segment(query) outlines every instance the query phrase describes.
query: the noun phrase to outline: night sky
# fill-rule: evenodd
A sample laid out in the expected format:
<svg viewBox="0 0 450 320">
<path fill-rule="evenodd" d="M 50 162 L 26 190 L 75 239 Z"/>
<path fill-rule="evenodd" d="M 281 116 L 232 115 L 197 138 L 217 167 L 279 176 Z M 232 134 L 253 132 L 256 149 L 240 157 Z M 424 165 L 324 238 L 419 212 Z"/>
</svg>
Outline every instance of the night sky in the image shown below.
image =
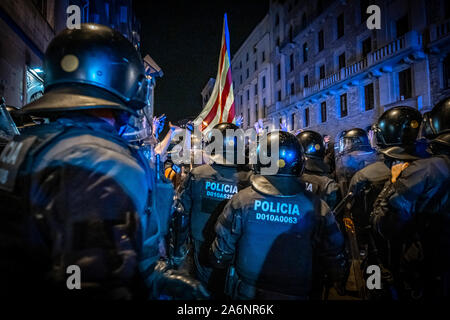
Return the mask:
<svg viewBox="0 0 450 320">
<path fill-rule="evenodd" d="M 268 0 L 250 0 L 232 1 L 212 0 L 209 1 L 135 1 L 136 14 L 141 22 L 141 50 L 144 56 L 148 53 L 163 70 L 164 74 L 163 79 L 157 79 L 157 85 L 155 91 L 155 115 L 166 114 L 168 120 L 175 121 L 191 116 L 197 116 L 201 110 L 201 91 L 209 79 L 216 76 L 222 30 L 224 12 L 228 13 L 228 22 L 230 34 L 231 58 L 247 37 L 268 11 Z"/>
</svg>

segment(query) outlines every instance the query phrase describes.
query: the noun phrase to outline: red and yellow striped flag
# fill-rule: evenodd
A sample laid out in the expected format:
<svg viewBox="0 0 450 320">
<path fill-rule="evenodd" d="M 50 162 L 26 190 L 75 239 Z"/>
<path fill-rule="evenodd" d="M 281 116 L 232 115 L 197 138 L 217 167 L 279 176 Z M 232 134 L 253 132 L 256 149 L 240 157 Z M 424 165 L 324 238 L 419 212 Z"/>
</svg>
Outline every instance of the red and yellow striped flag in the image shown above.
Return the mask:
<svg viewBox="0 0 450 320">
<path fill-rule="evenodd" d="M 216 80 L 211 96 L 199 116 L 194 121 L 195 124 L 200 126 L 202 132 L 205 132 L 211 129 L 217 124 L 223 122 L 235 122 L 235 107 L 231 69 L 229 43 L 229 37 L 227 19 L 227 15 L 225 14 L 224 18 L 222 39 L 221 44 L 221 49 L 219 58 L 218 69 Z"/>
</svg>

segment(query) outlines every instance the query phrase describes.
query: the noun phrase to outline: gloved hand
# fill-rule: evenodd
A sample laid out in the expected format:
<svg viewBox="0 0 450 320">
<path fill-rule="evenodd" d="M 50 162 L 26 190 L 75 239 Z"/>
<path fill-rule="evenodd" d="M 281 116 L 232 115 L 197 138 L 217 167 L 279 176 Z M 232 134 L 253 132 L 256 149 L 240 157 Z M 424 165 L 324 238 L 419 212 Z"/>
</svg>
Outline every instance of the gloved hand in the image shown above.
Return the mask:
<svg viewBox="0 0 450 320">
<path fill-rule="evenodd" d="M 154 272 L 158 274 L 158 293 L 169 296 L 175 299 L 186 300 L 208 299 L 211 296 L 199 281 L 188 276 L 176 270 L 170 268 L 166 261 L 159 260 L 155 267 Z"/>
</svg>

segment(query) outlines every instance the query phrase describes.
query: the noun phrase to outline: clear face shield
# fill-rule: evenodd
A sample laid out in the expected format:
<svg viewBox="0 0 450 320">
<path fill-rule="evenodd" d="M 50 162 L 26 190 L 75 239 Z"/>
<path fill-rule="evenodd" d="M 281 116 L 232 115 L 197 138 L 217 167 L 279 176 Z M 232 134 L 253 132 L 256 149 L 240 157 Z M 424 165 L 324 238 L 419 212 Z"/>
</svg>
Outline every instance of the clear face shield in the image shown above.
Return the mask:
<svg viewBox="0 0 450 320">
<path fill-rule="evenodd" d="M 139 88 L 138 93 L 140 96 L 145 95 L 146 105 L 141 109 L 137 111 L 137 116 L 130 116 L 128 123 L 124 126 L 122 136 L 124 138 L 130 142 L 136 143 L 145 141 L 152 137 L 152 127 L 153 105 L 153 89 L 154 85 L 150 78 L 146 78 L 143 82 L 141 87 Z M 144 85 L 147 88 L 143 88 Z"/>
<path fill-rule="evenodd" d="M 418 137 L 418 139 L 423 140 L 428 140 L 427 136 L 428 137 L 431 137 L 437 134 L 434 129 L 431 122 L 432 120 L 430 116 L 430 112 L 426 112 L 423 116 L 423 118 L 419 132 Z"/>
</svg>

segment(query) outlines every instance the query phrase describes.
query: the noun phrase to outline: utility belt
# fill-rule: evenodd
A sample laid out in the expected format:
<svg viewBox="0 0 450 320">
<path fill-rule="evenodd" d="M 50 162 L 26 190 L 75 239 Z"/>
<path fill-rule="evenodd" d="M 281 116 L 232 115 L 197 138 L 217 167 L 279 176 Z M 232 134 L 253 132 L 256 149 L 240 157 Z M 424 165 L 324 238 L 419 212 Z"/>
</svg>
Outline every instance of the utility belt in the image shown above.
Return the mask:
<svg viewBox="0 0 450 320">
<path fill-rule="evenodd" d="M 235 268 L 231 266 L 228 271 L 228 272 L 225 290 L 225 294 L 235 300 L 257 299 L 266 300 L 309 300 L 309 295 L 291 295 L 283 293 L 257 287 L 249 283 L 242 279 L 240 279 L 236 272 Z"/>
</svg>

